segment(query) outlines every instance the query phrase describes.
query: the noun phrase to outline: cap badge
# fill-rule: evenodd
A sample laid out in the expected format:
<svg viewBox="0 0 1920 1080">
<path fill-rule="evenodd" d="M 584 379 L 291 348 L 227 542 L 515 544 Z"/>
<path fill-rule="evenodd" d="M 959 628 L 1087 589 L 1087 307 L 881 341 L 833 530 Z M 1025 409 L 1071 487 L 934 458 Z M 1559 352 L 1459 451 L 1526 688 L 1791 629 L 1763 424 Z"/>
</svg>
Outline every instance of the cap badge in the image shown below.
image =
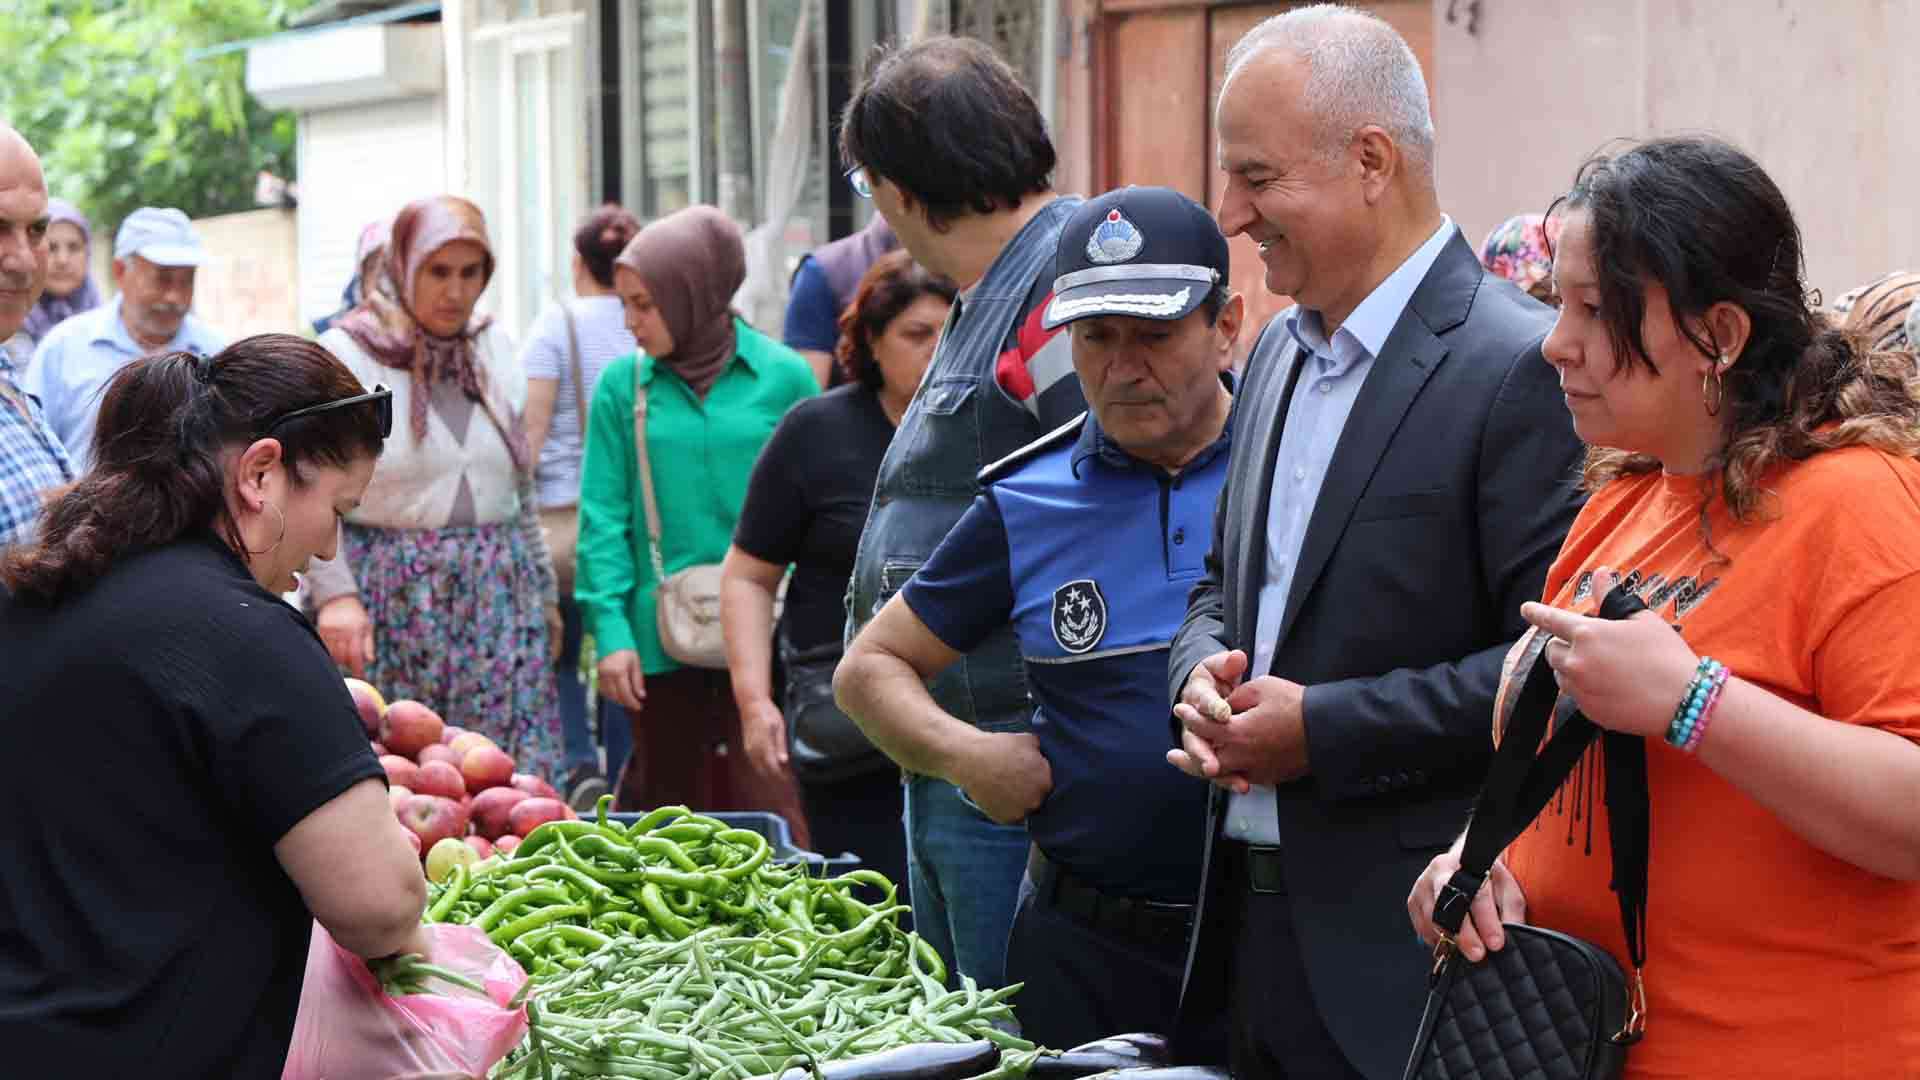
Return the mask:
<svg viewBox="0 0 1920 1080">
<path fill-rule="evenodd" d="M 1117 208 L 1109 212 L 1104 221 L 1097 225 L 1089 239 L 1086 249 L 1088 257 L 1093 263 L 1105 265 L 1127 261 L 1135 257 L 1144 245 L 1144 236 L 1132 223 L 1123 217 Z"/>
</svg>

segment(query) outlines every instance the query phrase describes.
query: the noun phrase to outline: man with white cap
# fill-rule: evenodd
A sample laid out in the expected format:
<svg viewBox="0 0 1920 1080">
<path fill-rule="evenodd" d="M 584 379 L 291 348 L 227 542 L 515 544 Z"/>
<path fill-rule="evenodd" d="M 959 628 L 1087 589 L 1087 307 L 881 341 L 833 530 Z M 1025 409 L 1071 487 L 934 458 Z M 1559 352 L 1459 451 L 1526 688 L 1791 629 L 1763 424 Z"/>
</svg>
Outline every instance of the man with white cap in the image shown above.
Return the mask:
<svg viewBox="0 0 1920 1080">
<path fill-rule="evenodd" d="M 143 357 L 181 350 L 208 357 L 223 348 L 227 341 L 191 315 L 196 270 L 207 258 L 198 235 L 186 215 L 178 209 L 145 207 L 134 211 L 122 223 L 116 237 L 113 273 L 118 295 L 110 304 L 60 324 L 39 344 L 24 387 L 40 399 L 49 422 L 78 469 L 83 472 L 91 458 L 94 423 L 103 388 L 121 367 Z"/>
<path fill-rule="evenodd" d="M 1208 210 L 1169 188 L 1127 187 L 1087 201 L 1062 225 L 1044 328 L 1069 327 L 1073 363 L 1091 411 L 980 473 L 981 493 L 932 555 L 853 641 L 835 679 L 841 703 L 881 748 L 916 772 L 946 778 L 998 822 L 1024 822 L 1032 845 L 1007 950 L 1007 977 L 1026 985 L 1019 1001 L 1024 1034 L 1063 1049 L 1122 1031 L 1171 1031 L 1198 887 L 1207 787 L 1165 764 L 1168 647 L 1184 616 L 1187 592 L 1201 577 L 1213 513 L 1229 460 L 1230 360 L 1245 306 L 1227 287 L 1228 244 Z M 926 684 L 989 634 L 1011 624 L 1035 703 L 1029 754 L 1010 758 L 984 733 L 940 709 Z"/>
</svg>

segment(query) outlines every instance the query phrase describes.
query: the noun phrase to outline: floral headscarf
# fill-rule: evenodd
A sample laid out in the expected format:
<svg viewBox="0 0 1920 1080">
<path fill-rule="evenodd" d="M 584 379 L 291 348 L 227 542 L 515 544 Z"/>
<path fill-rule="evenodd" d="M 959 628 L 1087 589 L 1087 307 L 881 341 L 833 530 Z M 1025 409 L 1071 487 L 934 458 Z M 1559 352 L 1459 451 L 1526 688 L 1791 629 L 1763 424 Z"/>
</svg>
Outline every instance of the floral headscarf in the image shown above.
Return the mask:
<svg viewBox="0 0 1920 1080">
<path fill-rule="evenodd" d="M 401 210 L 392 223 L 382 270 L 364 301 L 341 320 L 340 325 L 369 355 L 384 365 L 409 373 L 412 385 L 409 422 L 416 441 L 425 438 L 432 383 L 451 382 L 483 409 L 505 440 L 517 468 L 529 467 L 523 439 L 518 436 L 490 399 L 485 373 L 474 358 L 474 341 L 492 324 L 489 317 L 470 318 L 465 326 L 451 337 L 437 337 L 420 324 L 412 309 L 418 272 L 435 253 L 458 240 L 475 242 L 485 251 L 484 280 L 491 280 L 494 260 L 483 214 L 472 202 L 456 196 L 446 195 L 413 201 Z"/>
<path fill-rule="evenodd" d="M 1489 233 L 1481 248 L 1481 261 L 1489 271 L 1511 281 L 1530 294 L 1543 299 L 1550 295 L 1551 257 L 1549 253 L 1550 235 L 1544 217 L 1539 214 L 1521 214 L 1508 219 Z M 1553 233 L 1558 231 L 1555 221 Z"/>
</svg>

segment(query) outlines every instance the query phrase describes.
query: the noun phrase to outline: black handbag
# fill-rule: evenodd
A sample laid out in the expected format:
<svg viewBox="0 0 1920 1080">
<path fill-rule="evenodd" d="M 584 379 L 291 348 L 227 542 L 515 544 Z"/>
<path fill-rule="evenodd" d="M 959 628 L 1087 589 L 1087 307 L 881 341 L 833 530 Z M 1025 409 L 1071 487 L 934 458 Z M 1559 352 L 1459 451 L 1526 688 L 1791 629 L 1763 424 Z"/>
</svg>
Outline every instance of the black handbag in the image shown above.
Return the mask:
<svg viewBox="0 0 1920 1080">
<path fill-rule="evenodd" d="M 775 637 L 784 674 L 783 708 L 788 728 L 790 762 L 797 778 L 806 783 L 831 783 L 891 768 L 891 762 L 868 739 L 834 701 L 832 676 L 844 650 L 837 640 L 810 649 L 798 650 L 791 645 L 783 622 Z"/>
<path fill-rule="evenodd" d="M 1539 656 L 1520 691 L 1475 808 L 1458 871 L 1441 890 L 1433 917 L 1442 934 L 1436 949 L 1428 999 L 1404 1076 L 1405 1080 L 1609 1080 L 1621 1075 L 1629 1047 L 1643 1037 L 1645 1018 L 1643 968 L 1649 817 L 1644 738 L 1602 731 L 1576 709 L 1540 748 L 1559 695 L 1556 680 L 1544 658 Z M 1629 977 L 1607 951 L 1566 934 L 1527 925 L 1505 924 L 1506 945 L 1470 964 L 1454 940 L 1495 858 L 1534 821 L 1596 737 L 1601 738 L 1613 860 L 1613 879 L 1634 972 Z M 1636 596 L 1617 587 L 1602 602 L 1600 617 L 1623 620 L 1646 607 Z"/>
</svg>

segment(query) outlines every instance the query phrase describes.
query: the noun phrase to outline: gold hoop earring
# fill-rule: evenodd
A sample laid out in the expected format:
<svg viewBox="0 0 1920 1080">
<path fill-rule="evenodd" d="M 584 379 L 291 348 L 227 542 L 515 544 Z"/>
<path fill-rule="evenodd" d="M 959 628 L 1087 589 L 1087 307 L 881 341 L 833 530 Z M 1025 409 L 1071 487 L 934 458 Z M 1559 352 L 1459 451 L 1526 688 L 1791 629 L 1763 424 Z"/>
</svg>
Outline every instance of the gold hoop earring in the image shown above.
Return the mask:
<svg viewBox="0 0 1920 1080">
<path fill-rule="evenodd" d="M 1712 367 L 1702 377 L 1702 396 L 1708 416 L 1717 416 L 1723 404 L 1724 396 L 1724 386 L 1723 379 L 1717 367 Z M 1726 362 L 1723 356 L 1722 363 Z"/>
<path fill-rule="evenodd" d="M 276 505 L 269 502 L 264 504 L 275 510 L 281 521 L 279 536 L 269 548 L 259 551 L 255 551 L 251 549 L 246 549 L 247 554 L 256 556 L 270 554 L 276 551 L 285 538 L 287 527 L 287 523 L 283 511 Z"/>
</svg>

